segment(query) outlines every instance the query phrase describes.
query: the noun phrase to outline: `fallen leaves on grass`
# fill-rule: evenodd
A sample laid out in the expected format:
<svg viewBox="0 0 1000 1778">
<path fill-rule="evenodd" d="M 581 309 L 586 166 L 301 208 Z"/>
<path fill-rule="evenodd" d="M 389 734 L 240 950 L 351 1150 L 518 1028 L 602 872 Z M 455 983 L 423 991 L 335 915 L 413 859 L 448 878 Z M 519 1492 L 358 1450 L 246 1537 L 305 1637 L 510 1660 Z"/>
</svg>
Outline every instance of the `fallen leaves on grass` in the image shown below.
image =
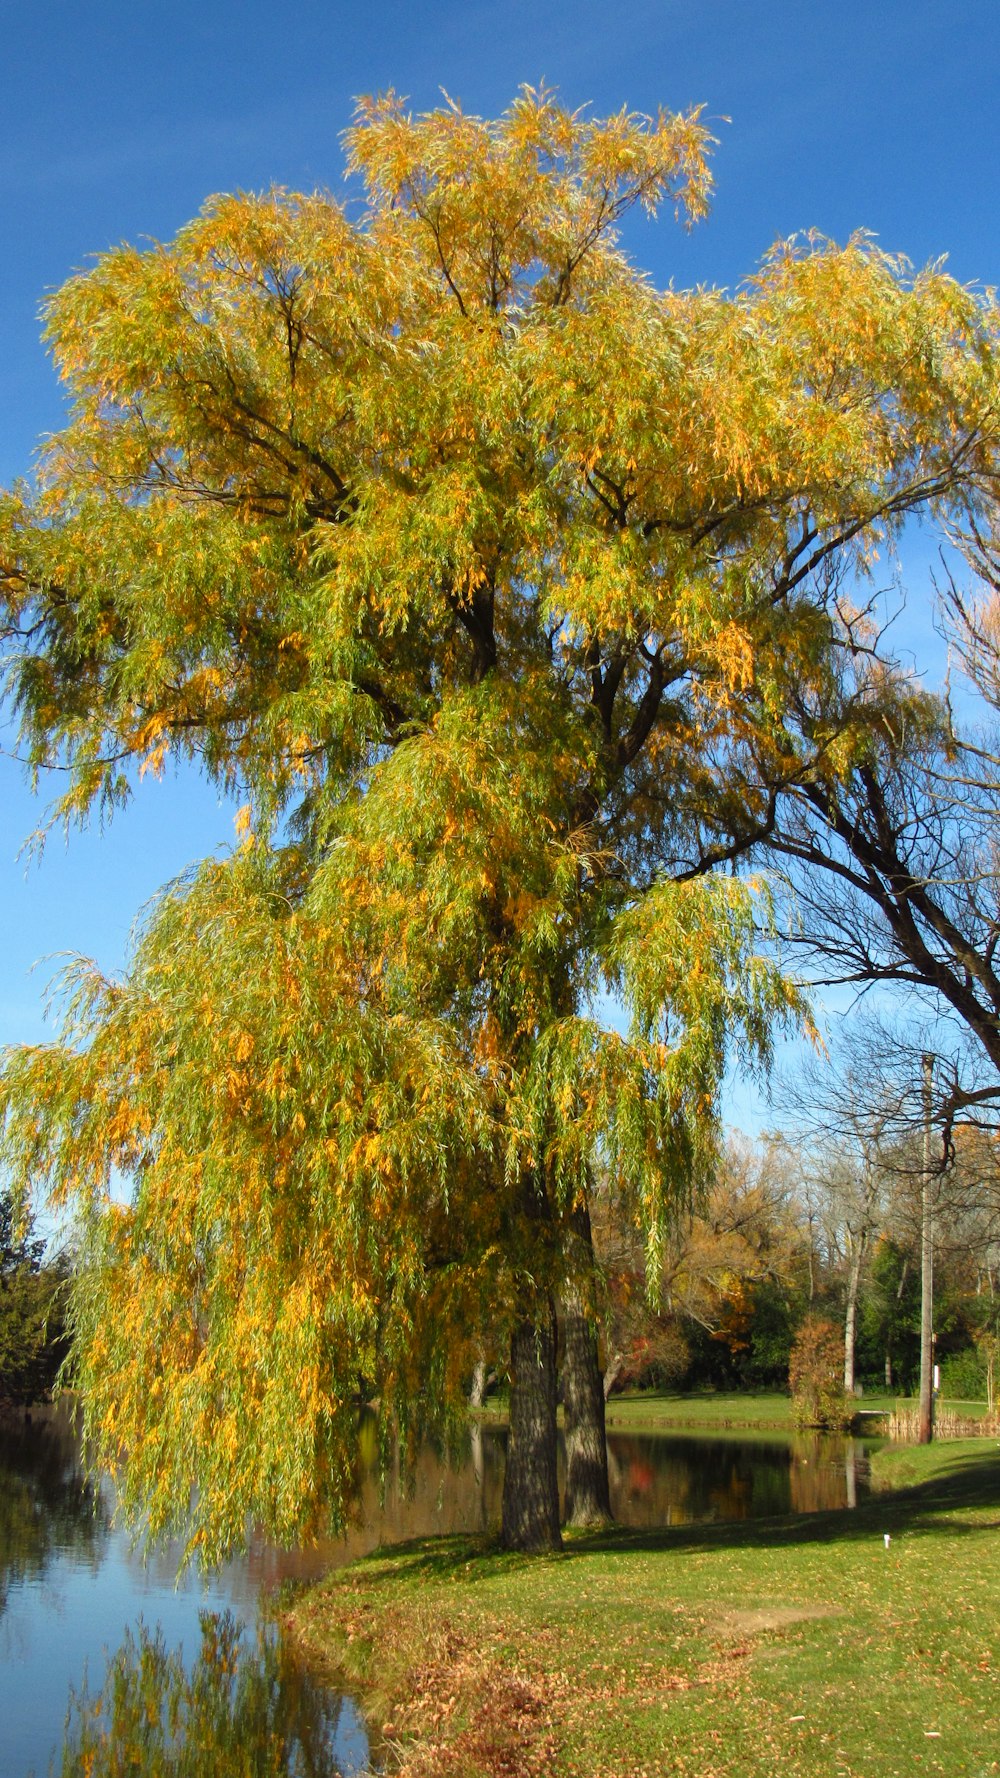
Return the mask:
<svg viewBox="0 0 1000 1778">
<path fill-rule="evenodd" d="M 556 1749 L 550 1699 L 533 1677 L 498 1660 L 495 1651 L 442 1622 L 434 1638 L 431 1656 L 411 1673 L 407 1698 L 399 1703 L 382 1731 L 397 1760 L 400 1778 L 462 1778 L 473 1773 L 484 1778 L 540 1778 L 551 1771 Z"/>
</svg>

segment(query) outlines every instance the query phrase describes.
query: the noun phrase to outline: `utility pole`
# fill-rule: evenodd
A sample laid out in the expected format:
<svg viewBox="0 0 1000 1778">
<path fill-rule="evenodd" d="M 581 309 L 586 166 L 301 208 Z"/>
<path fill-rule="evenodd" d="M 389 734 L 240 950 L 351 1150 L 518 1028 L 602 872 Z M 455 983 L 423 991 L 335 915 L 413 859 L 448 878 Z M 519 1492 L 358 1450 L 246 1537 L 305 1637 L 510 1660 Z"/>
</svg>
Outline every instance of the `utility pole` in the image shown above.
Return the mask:
<svg viewBox="0 0 1000 1778">
<path fill-rule="evenodd" d="M 933 1436 L 933 1214 L 931 1179 L 932 1087 L 934 1055 L 926 1052 L 922 1058 L 923 1090 L 923 1153 L 921 1203 L 921 1306 L 919 1418 L 918 1439 L 921 1444 L 931 1443 Z"/>
</svg>

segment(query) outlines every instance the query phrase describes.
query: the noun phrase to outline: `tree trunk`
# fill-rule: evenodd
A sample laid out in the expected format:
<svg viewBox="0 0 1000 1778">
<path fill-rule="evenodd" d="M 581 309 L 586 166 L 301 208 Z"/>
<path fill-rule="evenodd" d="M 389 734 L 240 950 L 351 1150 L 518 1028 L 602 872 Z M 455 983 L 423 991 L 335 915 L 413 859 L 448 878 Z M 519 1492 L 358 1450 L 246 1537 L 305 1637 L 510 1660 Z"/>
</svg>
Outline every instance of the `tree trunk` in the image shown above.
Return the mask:
<svg viewBox="0 0 1000 1778">
<path fill-rule="evenodd" d="M 848 1275 L 845 1317 L 844 1352 L 844 1390 L 847 1395 L 853 1394 L 855 1387 L 855 1361 L 857 1305 L 864 1254 L 867 1243 L 864 1234 L 857 1236 Z"/>
<path fill-rule="evenodd" d="M 599 1362 L 597 1325 L 595 1315 L 595 1263 L 589 1210 L 585 1203 L 572 1212 L 569 1245 L 570 1275 L 561 1298 L 561 1373 L 567 1467 L 564 1523 L 579 1528 L 607 1523 L 611 1518 L 605 1419 L 605 1394 Z"/>
<path fill-rule="evenodd" d="M 487 1382 L 487 1365 L 485 1359 L 479 1359 L 474 1367 L 469 1399 L 470 1408 L 477 1409 L 482 1408 Z"/>
<path fill-rule="evenodd" d="M 813 1230 L 814 1216 L 810 1207 L 808 1219 L 808 1305 L 811 1310 L 814 1301 L 815 1291 L 814 1251 Z"/>
<path fill-rule="evenodd" d="M 900 1270 L 900 1276 L 896 1292 L 896 1297 L 897 1303 L 902 1302 L 903 1295 L 908 1278 L 909 1268 L 909 1256 L 904 1253 Z"/>
<path fill-rule="evenodd" d="M 503 1549 L 527 1552 L 555 1551 L 561 1548 L 556 1457 L 556 1333 L 554 1303 L 548 1297 L 537 1316 L 525 1316 L 516 1323 L 511 1338 L 509 1431 L 501 1517 L 501 1541 Z"/>
<path fill-rule="evenodd" d="M 611 1518 L 605 1423 L 605 1399 L 598 1357 L 598 1335 L 582 1292 L 574 1285 L 564 1291 L 562 1302 L 562 1355 L 561 1370 L 567 1470 L 564 1522 L 576 1528 L 607 1523 Z"/>
<path fill-rule="evenodd" d="M 472 1464 L 478 1511 L 477 1517 L 480 1530 L 485 1532 L 487 1525 L 487 1508 L 486 1503 L 484 1447 L 482 1427 L 478 1421 L 471 1421 L 469 1429 Z"/>
<path fill-rule="evenodd" d="M 603 1394 L 606 1403 L 617 1380 L 624 1366 L 626 1356 L 619 1352 L 610 1356 L 603 1376 Z"/>
</svg>

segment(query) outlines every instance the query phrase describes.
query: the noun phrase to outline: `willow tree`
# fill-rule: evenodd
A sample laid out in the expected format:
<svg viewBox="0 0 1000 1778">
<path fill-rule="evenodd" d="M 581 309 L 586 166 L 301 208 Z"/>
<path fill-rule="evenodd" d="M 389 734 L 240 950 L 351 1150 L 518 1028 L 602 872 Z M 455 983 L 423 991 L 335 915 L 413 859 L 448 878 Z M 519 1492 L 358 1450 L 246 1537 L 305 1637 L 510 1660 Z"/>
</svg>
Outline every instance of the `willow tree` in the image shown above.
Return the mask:
<svg viewBox="0 0 1000 1778">
<path fill-rule="evenodd" d="M 50 302 L 47 333 L 73 406 L 68 423 L 0 513 L 0 563 L 13 698 L 31 766 L 66 769 L 58 812 L 70 820 L 122 803 L 141 774 L 185 755 L 246 799 L 241 846 L 164 895 L 120 983 L 77 972 L 63 1044 L 7 1058 L 7 1153 L 16 1170 L 84 1200 L 91 1242 L 75 1305 L 77 1363 L 95 1448 L 123 1464 L 126 1496 L 158 1530 L 194 1514 L 191 1541 L 212 1558 L 241 1538 L 248 1513 L 286 1537 L 349 1511 L 356 1455 L 353 1398 L 363 1371 L 401 1428 L 446 1411 L 484 1322 L 509 1339 L 512 1401 L 503 1537 L 520 1548 L 556 1544 L 554 1305 L 558 1295 L 593 1315 L 586 1199 L 594 1160 L 646 1240 L 652 1274 L 669 1216 L 710 1166 L 727 1047 L 766 1060 L 774 1019 L 799 1014 L 796 992 L 756 951 L 750 884 L 681 881 L 725 785 L 726 756 L 787 750 L 787 708 L 822 711 L 857 622 L 838 595 L 840 565 L 861 572 L 915 508 L 950 516 L 982 500 L 995 456 L 996 314 L 935 269 L 915 278 L 865 241 L 781 245 L 740 293 L 658 291 L 621 253 L 615 231 L 627 210 L 670 202 L 690 221 L 707 208 L 709 140 L 697 114 L 589 121 L 530 89 L 494 124 L 446 108 L 414 120 L 391 98 L 363 105 L 346 142 L 369 203 L 360 217 L 322 194 L 217 198 L 172 244 L 108 253 Z M 604 1029 L 594 1010 L 609 985 L 631 1012 L 626 1036 Z M 851 723 L 809 741 L 848 761 L 866 736 Z M 117 1173 L 135 1188 L 126 1208 L 108 1200 Z"/>
</svg>

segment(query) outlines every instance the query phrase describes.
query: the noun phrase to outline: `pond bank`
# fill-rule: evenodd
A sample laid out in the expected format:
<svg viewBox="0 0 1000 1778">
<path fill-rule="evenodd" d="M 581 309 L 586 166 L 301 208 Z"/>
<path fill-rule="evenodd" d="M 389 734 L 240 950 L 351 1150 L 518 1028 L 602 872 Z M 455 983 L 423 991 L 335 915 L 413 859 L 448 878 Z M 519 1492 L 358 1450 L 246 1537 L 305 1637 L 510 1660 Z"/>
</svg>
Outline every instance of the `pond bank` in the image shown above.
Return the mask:
<svg viewBox="0 0 1000 1778">
<path fill-rule="evenodd" d="M 642 1430 L 646 1431 L 701 1430 L 716 1432 L 774 1431 L 789 1434 L 795 1429 L 791 1398 L 785 1391 L 758 1394 L 705 1392 L 682 1394 L 639 1391 L 610 1396 L 605 1408 L 608 1430 Z M 853 1432 L 879 1434 L 891 1416 L 915 1412 L 914 1398 L 872 1394 L 858 1397 Z M 958 1401 L 939 1397 L 936 1411 L 944 1417 L 974 1423 L 986 1417 L 986 1402 Z M 506 1407 L 488 1403 L 474 1416 L 488 1423 L 506 1424 Z"/>
<path fill-rule="evenodd" d="M 346 1536 L 310 1549 L 279 1551 L 254 1538 L 246 1555 L 203 1588 L 192 1572 L 179 1591 L 173 1586 L 180 1549 L 157 1551 L 145 1564 L 110 1518 L 113 1497 L 108 1486 L 89 1487 L 80 1469 L 78 1441 L 67 1405 L 0 1433 L 0 1773 L 7 1778 L 46 1771 L 66 1712 L 67 1690 L 80 1685 L 85 1666 L 99 1688 L 107 1657 L 113 1664 L 99 1758 L 111 1757 L 120 1711 L 144 1713 L 156 1674 L 168 1695 L 160 1714 L 178 1709 L 202 1745 L 204 1706 L 220 1736 L 238 1734 L 226 1715 L 225 1686 L 217 1685 L 222 1616 L 229 1607 L 245 1624 L 239 1696 L 264 1697 L 296 1717 L 303 1747 L 326 1737 L 345 1771 L 366 1762 L 364 1727 L 332 1674 L 332 1696 L 324 1702 L 316 1692 L 304 1716 L 298 1704 L 309 1692 L 295 1681 L 276 1693 L 268 1678 L 271 1653 L 256 1648 L 255 1622 L 269 1617 L 268 1597 L 283 1582 L 308 1582 L 381 1546 L 427 1536 L 486 1535 L 499 1521 L 506 1433 L 502 1425 L 471 1426 L 467 1448 L 453 1468 L 429 1445 L 419 1453 L 412 1474 L 388 1475 L 382 1498 L 374 1420 L 361 1429 L 370 1464 L 359 1497 L 359 1522 Z M 664 1432 L 638 1428 L 609 1435 L 612 1499 L 619 1522 L 640 1536 L 645 1529 L 833 1508 L 864 1496 L 867 1486 L 867 1453 L 858 1441 L 768 1433 Z M 213 1616 L 209 1642 L 199 1614 L 205 1609 Z M 270 1719 L 258 1723 L 265 1740 L 275 1740 Z M 85 1769 L 81 1752 L 66 1769 Z M 229 1769 L 206 1758 L 209 1773 Z"/>
<path fill-rule="evenodd" d="M 363 1693 L 376 1758 L 414 1778 L 542 1778 L 639 1778 L 655 1772 L 701 1778 L 827 1778 L 833 1770 L 859 1777 L 998 1770 L 997 1703 L 1000 1668 L 1000 1448 L 984 1440 L 943 1443 L 920 1453 L 914 1471 L 903 1448 L 880 1454 L 876 1466 L 885 1493 L 854 1511 L 573 1538 L 560 1557 L 528 1559 L 503 1556 L 470 1539 L 429 1540 L 373 1556 L 309 1589 L 289 1610 L 287 1625 L 309 1658 L 332 1665 Z"/>
</svg>

